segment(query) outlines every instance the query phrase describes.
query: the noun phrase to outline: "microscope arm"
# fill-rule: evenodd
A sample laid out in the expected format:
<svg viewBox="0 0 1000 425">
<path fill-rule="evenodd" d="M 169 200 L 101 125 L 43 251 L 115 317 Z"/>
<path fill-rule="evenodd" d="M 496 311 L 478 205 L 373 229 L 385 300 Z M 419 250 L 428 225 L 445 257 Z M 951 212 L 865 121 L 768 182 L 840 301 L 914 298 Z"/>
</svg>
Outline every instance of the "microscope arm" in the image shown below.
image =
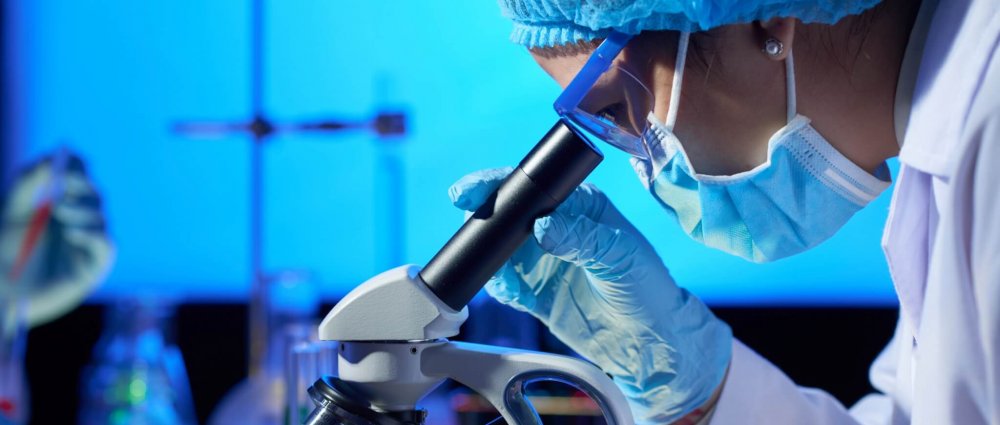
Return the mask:
<svg viewBox="0 0 1000 425">
<path fill-rule="evenodd" d="M 603 409 L 608 425 L 632 425 L 631 413 L 619 388 L 595 366 L 569 357 L 473 344 L 448 342 L 468 316 L 467 304 L 491 277 L 530 236 L 535 219 L 553 212 L 604 158 L 599 150 L 561 120 L 551 129 L 498 188 L 424 268 L 405 266 L 384 272 L 355 288 L 334 307 L 319 326 L 319 339 L 340 341 L 339 378 L 325 377 L 315 383 L 309 392 L 317 406 L 305 423 L 312 425 L 342 423 L 342 417 L 362 418 L 357 423 L 424 423 L 415 404 L 448 377 L 468 386 L 489 399 L 510 424 L 541 424 L 539 417 L 524 395 L 524 387 L 533 381 L 552 380 L 568 383 L 587 393 Z"/>
<path fill-rule="evenodd" d="M 424 374 L 430 376 L 445 376 L 465 385 L 485 397 L 500 413 L 508 424 L 541 425 L 541 421 L 537 413 L 528 401 L 525 392 L 525 386 L 533 382 L 546 380 L 563 382 L 579 389 L 592 398 L 602 410 L 606 423 L 610 425 L 631 425 L 633 421 L 626 399 L 610 378 L 592 364 L 570 357 L 499 347 L 457 342 L 452 342 L 426 349 L 421 358 L 421 369 Z"/>
</svg>

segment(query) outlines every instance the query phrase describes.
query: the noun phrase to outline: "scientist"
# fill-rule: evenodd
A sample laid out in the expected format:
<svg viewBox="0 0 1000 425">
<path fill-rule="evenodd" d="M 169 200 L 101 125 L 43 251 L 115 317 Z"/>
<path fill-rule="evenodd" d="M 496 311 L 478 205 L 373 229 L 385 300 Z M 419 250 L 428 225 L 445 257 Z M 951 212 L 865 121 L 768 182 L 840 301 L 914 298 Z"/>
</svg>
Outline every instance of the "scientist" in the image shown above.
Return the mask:
<svg viewBox="0 0 1000 425">
<path fill-rule="evenodd" d="M 61 149 L 57 154 L 37 162 L 18 175 L 7 196 L 0 196 L 0 309 L 0 424 L 28 423 L 27 382 L 24 369 L 25 332 L 32 327 L 54 320 L 78 306 L 102 279 L 112 259 L 113 248 L 107 236 L 100 198 L 88 178 L 82 161 L 66 149 Z"/>
<path fill-rule="evenodd" d="M 878 391 L 848 410 L 823 391 L 798 387 L 782 372 L 731 336 L 730 330 L 695 297 L 677 286 L 653 248 L 595 187 L 583 185 L 554 214 L 536 221 L 533 240 L 523 246 L 486 287 L 492 297 L 539 318 L 556 336 L 611 375 L 630 402 L 638 423 L 787 424 L 1000 424 L 1000 3 L 995 0 L 914 1 L 904 0 L 753 1 L 607 0 L 501 0 L 502 13 L 514 21 L 513 40 L 526 46 L 542 68 L 569 92 L 588 86 L 586 96 L 560 113 L 577 127 L 633 154 L 632 164 L 644 186 L 689 235 L 701 243 L 756 262 L 772 261 L 810 249 L 831 236 L 857 211 L 890 186 L 885 160 L 898 155 L 901 165 L 882 242 L 901 308 L 895 335 L 870 369 L 871 382 Z M 449 191 L 456 206 L 473 211 L 507 174 L 503 169 L 477 172 L 457 182 Z"/>
<path fill-rule="evenodd" d="M 74 154 L 63 151 L 56 155 L 47 157 L 28 167 L 17 176 L 6 197 L 0 197 L 0 210 L 2 214 L 0 225 L 0 300 L 16 297 L 27 299 L 26 319 L 30 327 L 45 323 L 63 315 L 79 305 L 101 281 L 113 258 L 114 248 L 107 235 L 105 218 L 101 206 L 101 199 L 87 175 L 84 163 Z M 25 259 L 29 260 L 16 276 L 12 276 L 12 270 L 21 259 L 29 231 L 40 207 L 50 201 L 52 206 L 50 218 L 33 250 Z"/>
</svg>

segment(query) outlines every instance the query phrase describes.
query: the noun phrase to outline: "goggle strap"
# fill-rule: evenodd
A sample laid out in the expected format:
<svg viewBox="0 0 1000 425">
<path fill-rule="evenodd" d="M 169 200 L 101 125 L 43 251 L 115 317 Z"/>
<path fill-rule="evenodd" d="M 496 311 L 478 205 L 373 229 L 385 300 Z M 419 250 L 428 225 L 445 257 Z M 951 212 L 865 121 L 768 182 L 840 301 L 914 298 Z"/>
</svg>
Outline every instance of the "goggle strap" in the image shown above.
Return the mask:
<svg viewBox="0 0 1000 425">
<path fill-rule="evenodd" d="M 680 32 L 672 86 L 671 91 L 671 95 L 665 124 L 666 128 L 672 131 L 677 119 L 681 91 L 690 33 L 686 31 Z"/>
</svg>

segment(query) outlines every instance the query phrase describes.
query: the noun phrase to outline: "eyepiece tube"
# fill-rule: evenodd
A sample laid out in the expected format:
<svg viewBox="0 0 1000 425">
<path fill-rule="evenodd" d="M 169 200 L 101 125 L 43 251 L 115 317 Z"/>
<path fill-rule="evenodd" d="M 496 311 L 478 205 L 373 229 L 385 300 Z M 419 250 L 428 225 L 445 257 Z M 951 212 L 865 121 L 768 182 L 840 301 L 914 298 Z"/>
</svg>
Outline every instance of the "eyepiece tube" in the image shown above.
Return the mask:
<svg viewBox="0 0 1000 425">
<path fill-rule="evenodd" d="M 534 221 L 554 211 L 595 168 L 604 159 L 601 152 L 560 120 L 528 154 L 498 188 L 420 272 L 420 276 L 427 286 L 445 303 L 456 310 L 461 310 L 524 242 L 531 236 Z"/>
</svg>

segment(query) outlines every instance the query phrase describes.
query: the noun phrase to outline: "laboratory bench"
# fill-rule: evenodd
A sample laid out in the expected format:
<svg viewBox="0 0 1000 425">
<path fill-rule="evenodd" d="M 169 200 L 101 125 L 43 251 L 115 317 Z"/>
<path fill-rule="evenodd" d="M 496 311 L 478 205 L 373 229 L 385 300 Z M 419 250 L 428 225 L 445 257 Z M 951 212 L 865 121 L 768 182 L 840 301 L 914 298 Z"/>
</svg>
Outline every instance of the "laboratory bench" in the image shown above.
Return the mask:
<svg viewBox="0 0 1000 425">
<path fill-rule="evenodd" d="M 868 367 L 892 334 L 897 316 L 896 308 L 790 307 L 735 307 L 715 306 L 715 313 L 730 324 L 737 337 L 781 368 L 800 385 L 823 388 L 849 406 L 872 389 L 867 381 Z M 85 304 L 58 320 L 32 330 L 29 335 L 26 364 L 31 392 L 32 424 L 75 424 L 79 406 L 81 370 L 90 362 L 92 350 L 102 332 L 105 306 L 100 304 Z M 194 303 L 177 306 L 169 335 L 183 353 L 199 423 L 205 424 L 213 408 L 231 387 L 242 379 L 247 369 L 246 304 Z M 565 349 L 533 320 L 519 320 L 517 327 L 538 327 L 521 334 L 538 339 L 537 347 L 550 352 Z M 468 330 L 469 334 L 491 333 L 491 329 Z M 466 405 L 476 406 L 475 400 L 466 400 Z M 468 336 L 465 329 L 458 339 Z M 493 320 L 492 324 L 512 322 Z"/>
</svg>

